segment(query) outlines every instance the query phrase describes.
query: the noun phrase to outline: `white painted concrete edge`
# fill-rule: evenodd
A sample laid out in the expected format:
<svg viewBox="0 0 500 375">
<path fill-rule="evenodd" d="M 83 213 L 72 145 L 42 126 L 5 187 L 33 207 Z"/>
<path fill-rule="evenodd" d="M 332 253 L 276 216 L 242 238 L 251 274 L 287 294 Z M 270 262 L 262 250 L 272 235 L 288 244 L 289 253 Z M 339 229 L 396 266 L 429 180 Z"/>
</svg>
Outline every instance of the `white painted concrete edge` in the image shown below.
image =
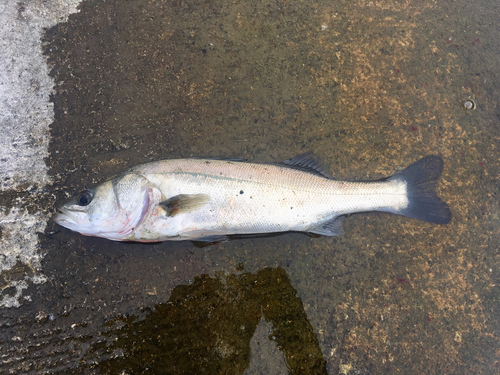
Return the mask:
<svg viewBox="0 0 500 375">
<path fill-rule="evenodd" d="M 49 127 L 54 118 L 53 104 L 48 101 L 54 86 L 53 80 L 48 74 L 50 70 L 42 53 L 41 39 L 45 30 L 61 22 L 65 22 L 70 14 L 76 12 L 80 0 L 57 0 L 53 1 L 35 0 L 28 1 L 2 0 L 0 4 L 0 188 L 2 192 L 12 189 L 30 190 L 30 186 L 38 186 L 38 190 L 51 182 L 44 160 L 48 155 L 50 136 Z M 30 214 L 22 208 L 23 201 L 18 201 L 12 209 L 8 210 L 4 207 L 0 207 L 0 226 L 3 234 L 0 240 L 0 273 L 10 269 L 19 261 L 35 271 L 33 276 L 25 275 L 24 280 L 14 279 L 0 290 L 0 307 L 17 307 L 30 297 L 23 294 L 29 283 L 41 283 L 47 281 L 41 270 L 41 257 L 37 233 L 44 231 L 49 218 L 40 212 Z M 15 295 L 5 295 L 4 290 L 13 286 L 16 291 Z M 37 190 L 32 190 L 29 194 L 37 194 Z"/>
</svg>

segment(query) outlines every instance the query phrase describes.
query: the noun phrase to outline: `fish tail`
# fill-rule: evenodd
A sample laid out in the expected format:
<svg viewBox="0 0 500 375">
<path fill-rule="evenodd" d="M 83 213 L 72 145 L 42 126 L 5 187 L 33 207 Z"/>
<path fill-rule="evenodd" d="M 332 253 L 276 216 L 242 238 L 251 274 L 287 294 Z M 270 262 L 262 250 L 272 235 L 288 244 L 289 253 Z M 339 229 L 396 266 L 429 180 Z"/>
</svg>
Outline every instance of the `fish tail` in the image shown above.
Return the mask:
<svg viewBox="0 0 500 375">
<path fill-rule="evenodd" d="M 390 180 L 406 181 L 408 203 L 407 207 L 393 212 L 399 214 L 409 217 L 437 224 L 446 224 L 450 222 L 452 215 L 448 205 L 437 196 L 435 189 L 435 182 L 440 176 L 443 169 L 443 162 L 442 158 L 436 155 L 429 155 L 419 160 L 400 172 L 387 179 Z"/>
</svg>

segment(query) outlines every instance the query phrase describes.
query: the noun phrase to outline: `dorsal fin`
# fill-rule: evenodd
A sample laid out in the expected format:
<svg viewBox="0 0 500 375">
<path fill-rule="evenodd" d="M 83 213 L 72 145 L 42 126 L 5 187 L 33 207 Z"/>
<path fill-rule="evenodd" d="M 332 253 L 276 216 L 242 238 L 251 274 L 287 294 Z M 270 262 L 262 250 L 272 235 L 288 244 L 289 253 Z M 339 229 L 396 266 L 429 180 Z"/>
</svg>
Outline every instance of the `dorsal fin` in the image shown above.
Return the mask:
<svg viewBox="0 0 500 375">
<path fill-rule="evenodd" d="M 302 154 L 296 156 L 290 159 L 286 160 L 281 163 L 287 166 L 317 175 L 331 179 L 333 178 L 329 172 L 327 172 L 320 162 L 318 162 L 317 158 L 313 152 L 309 151 L 309 152 Z"/>
</svg>

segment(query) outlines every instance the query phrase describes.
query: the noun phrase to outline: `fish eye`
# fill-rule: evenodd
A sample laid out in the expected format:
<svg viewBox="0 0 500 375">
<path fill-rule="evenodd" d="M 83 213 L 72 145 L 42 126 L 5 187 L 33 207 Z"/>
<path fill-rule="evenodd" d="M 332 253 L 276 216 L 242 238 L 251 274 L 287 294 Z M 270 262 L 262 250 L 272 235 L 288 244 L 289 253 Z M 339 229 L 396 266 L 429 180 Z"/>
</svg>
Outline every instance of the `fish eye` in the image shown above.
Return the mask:
<svg viewBox="0 0 500 375">
<path fill-rule="evenodd" d="M 85 192 L 80 193 L 77 199 L 78 204 L 81 206 L 86 206 L 91 203 L 93 196 L 91 191 L 89 190 L 83 191 Z"/>
</svg>

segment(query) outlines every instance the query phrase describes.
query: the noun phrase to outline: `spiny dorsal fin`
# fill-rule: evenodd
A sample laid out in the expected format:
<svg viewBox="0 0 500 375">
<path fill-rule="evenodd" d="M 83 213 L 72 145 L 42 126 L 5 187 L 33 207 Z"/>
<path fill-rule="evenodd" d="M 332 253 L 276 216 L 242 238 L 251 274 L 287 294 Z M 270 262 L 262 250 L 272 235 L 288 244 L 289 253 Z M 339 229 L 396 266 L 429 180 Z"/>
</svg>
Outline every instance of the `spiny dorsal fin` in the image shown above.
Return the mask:
<svg viewBox="0 0 500 375">
<path fill-rule="evenodd" d="M 332 176 L 325 169 L 317 159 L 313 152 L 309 152 L 305 153 L 284 161 L 281 164 L 297 169 L 301 170 L 318 175 L 332 179 Z"/>
<path fill-rule="evenodd" d="M 184 213 L 193 211 L 207 203 L 210 199 L 209 195 L 201 194 L 180 194 L 166 200 L 159 203 L 159 204 L 166 212 L 166 216 L 170 217 L 176 215 L 180 213 Z"/>
</svg>

